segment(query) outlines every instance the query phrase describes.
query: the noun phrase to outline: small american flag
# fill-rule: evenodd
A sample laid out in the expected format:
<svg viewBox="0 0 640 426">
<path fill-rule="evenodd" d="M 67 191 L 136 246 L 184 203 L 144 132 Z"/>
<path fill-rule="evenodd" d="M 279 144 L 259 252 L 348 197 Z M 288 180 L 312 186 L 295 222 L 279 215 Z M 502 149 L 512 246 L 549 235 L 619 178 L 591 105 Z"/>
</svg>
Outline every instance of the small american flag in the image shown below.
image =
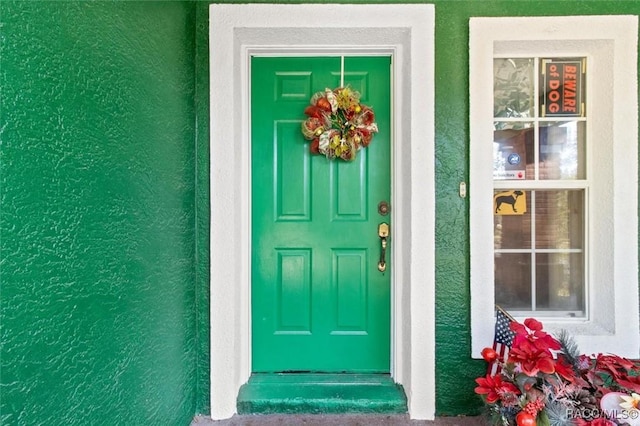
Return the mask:
<svg viewBox="0 0 640 426">
<path fill-rule="evenodd" d="M 496 316 L 495 330 L 493 348 L 498 354 L 497 360 L 489 364 L 487 368 L 487 374 L 495 375 L 500 373 L 502 363 L 506 362 L 509 354 L 509 350 L 512 345 L 515 334 L 510 328 L 510 324 L 515 321 L 499 307 Z M 498 362 L 499 359 L 502 362 Z"/>
</svg>

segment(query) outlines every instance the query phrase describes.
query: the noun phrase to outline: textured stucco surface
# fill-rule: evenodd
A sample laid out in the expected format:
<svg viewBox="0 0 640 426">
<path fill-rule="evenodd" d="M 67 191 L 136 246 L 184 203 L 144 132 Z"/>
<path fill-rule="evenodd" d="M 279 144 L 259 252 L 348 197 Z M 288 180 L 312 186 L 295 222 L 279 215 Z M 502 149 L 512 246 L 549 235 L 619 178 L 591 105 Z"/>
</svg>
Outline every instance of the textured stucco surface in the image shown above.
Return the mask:
<svg viewBox="0 0 640 426">
<path fill-rule="evenodd" d="M 9 425 L 30 424 L 65 425 L 106 424 L 187 424 L 195 411 L 195 321 L 194 106 L 194 6 L 185 2 L 4 2 L 0 2 L 1 38 L 1 216 L 1 390 L 0 423 Z"/>
<path fill-rule="evenodd" d="M 208 38 L 209 34 L 208 2 L 199 2 L 196 6 L 196 120 L 196 254 L 196 269 L 197 357 L 196 398 L 196 414 L 210 413 L 210 325 L 210 274 L 209 251 L 210 227 L 209 166 L 210 162 L 209 135 L 209 46 Z"/>
<path fill-rule="evenodd" d="M 187 424 L 193 414 L 209 412 L 209 367 L 208 154 L 208 2 L 4 2 L 0 1 L 0 350 L 0 424 Z M 473 393 L 473 378 L 482 373 L 483 363 L 470 360 L 468 240 L 468 203 L 457 196 L 458 183 L 468 178 L 468 19 L 472 16 L 599 14 L 640 14 L 640 1 L 522 0 L 518 1 L 436 0 L 436 253 L 437 411 L 443 415 L 476 412 L 480 402 Z"/>
<path fill-rule="evenodd" d="M 473 392 L 474 378 L 484 373 L 484 362 L 470 359 L 469 227 L 469 203 L 458 196 L 458 182 L 468 181 L 469 123 L 469 104 L 468 97 L 469 83 L 468 26 L 469 18 L 475 16 L 519 16 L 587 14 L 640 14 L 640 2 L 634 1 L 605 2 L 594 0 L 576 2 L 571 0 L 533 1 L 482 1 L 466 0 L 462 1 L 436 0 L 436 235 L 436 353 L 437 415 L 475 414 L 480 407 L 480 400 Z"/>
</svg>

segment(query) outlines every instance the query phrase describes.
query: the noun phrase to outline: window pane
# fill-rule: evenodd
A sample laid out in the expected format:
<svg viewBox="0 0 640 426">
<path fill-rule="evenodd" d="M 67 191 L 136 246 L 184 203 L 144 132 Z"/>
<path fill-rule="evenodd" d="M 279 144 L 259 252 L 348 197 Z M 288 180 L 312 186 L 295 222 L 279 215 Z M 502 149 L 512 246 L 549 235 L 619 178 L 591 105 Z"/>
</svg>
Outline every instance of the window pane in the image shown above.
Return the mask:
<svg viewBox="0 0 640 426">
<path fill-rule="evenodd" d="M 584 192 L 580 190 L 554 190 L 550 191 L 535 191 L 535 211 L 536 225 L 535 229 L 536 241 L 536 249 L 583 249 L 584 245 L 583 230 L 584 204 Z"/>
<path fill-rule="evenodd" d="M 507 209 L 501 206 L 497 214 L 494 215 L 494 247 L 496 250 L 501 249 L 526 249 L 531 248 L 531 215 L 523 212 L 525 214 L 499 214 L 501 211 Z M 525 212 L 531 212 L 530 199 L 530 191 L 522 191 L 525 199 L 526 208 Z M 493 191 L 496 195 L 504 193 L 501 191 Z"/>
<path fill-rule="evenodd" d="M 493 156 L 493 178 L 496 180 L 513 180 L 534 179 L 534 174 L 533 168 L 534 160 L 534 133 L 533 124 L 528 122 L 521 123 L 505 122 L 495 122 L 494 127 Z"/>
<path fill-rule="evenodd" d="M 536 257 L 536 310 L 568 311 L 567 316 L 582 316 L 584 311 L 583 282 L 583 258 L 581 253 L 539 253 Z"/>
<path fill-rule="evenodd" d="M 534 61 L 530 58 L 501 58 L 499 59 L 494 59 L 494 117 L 532 117 L 534 108 Z"/>
<path fill-rule="evenodd" d="M 531 310 L 531 254 L 511 253 L 495 253 L 495 297 L 496 303 L 506 309 L 517 310 Z"/>
<path fill-rule="evenodd" d="M 572 122 L 544 122 L 540 123 L 540 162 L 539 179 L 585 179 L 585 122 L 574 121 Z"/>
</svg>

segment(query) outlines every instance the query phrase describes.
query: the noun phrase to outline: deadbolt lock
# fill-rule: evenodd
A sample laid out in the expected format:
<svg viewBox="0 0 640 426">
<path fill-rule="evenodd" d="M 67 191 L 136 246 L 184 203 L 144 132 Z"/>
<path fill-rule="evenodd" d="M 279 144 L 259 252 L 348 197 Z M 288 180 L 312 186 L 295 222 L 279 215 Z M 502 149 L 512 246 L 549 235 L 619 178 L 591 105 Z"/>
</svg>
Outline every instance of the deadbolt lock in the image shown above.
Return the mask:
<svg viewBox="0 0 640 426">
<path fill-rule="evenodd" d="M 380 201 L 378 205 L 378 213 L 383 216 L 385 216 L 389 214 L 389 209 L 390 211 L 389 205 L 387 201 Z"/>
</svg>

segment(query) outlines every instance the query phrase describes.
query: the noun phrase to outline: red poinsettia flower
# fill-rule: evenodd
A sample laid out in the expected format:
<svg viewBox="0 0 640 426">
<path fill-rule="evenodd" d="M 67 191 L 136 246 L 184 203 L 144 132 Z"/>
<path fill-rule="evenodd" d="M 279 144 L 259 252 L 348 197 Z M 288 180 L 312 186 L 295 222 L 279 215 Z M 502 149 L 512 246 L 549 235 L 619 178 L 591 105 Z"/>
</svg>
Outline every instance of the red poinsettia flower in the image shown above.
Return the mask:
<svg viewBox="0 0 640 426">
<path fill-rule="evenodd" d="M 528 318 L 524 321 L 524 325 L 516 322 L 511 322 L 510 327 L 516 334 L 512 346 L 517 347 L 524 342 L 528 342 L 533 345 L 538 349 L 545 351 L 554 350 L 558 350 L 561 348 L 561 344 L 555 339 L 553 337 L 542 330 L 543 327 L 541 323 L 533 318 Z"/>
<path fill-rule="evenodd" d="M 488 374 L 486 377 L 482 377 L 475 379 L 475 380 L 478 385 L 475 389 L 475 393 L 482 395 L 486 395 L 486 399 L 487 403 L 494 403 L 500 399 L 504 398 L 507 400 L 513 399 L 512 396 L 521 394 L 519 390 L 513 383 L 507 382 L 503 382 L 500 375 L 492 376 Z"/>
<path fill-rule="evenodd" d="M 522 372 L 528 376 L 536 376 L 540 372 L 548 374 L 551 374 L 555 372 L 555 363 L 549 351 L 536 348 L 534 345 L 524 342 L 518 347 L 513 347 L 509 353 L 508 361 L 519 365 Z"/>
<path fill-rule="evenodd" d="M 555 364 L 555 371 L 561 376 L 569 382 L 573 383 L 576 379 L 575 374 L 573 367 L 569 364 L 563 356 L 559 356 Z"/>
<path fill-rule="evenodd" d="M 578 418 L 574 419 L 576 426 L 616 426 L 616 423 L 613 422 L 605 418 L 600 417 L 594 419 L 590 421 L 587 421 L 581 418 Z"/>
<path fill-rule="evenodd" d="M 633 370 L 635 366 L 633 362 L 625 358 L 611 354 L 598 354 L 596 361 L 596 370 L 608 373 L 616 379 L 623 378 L 627 375 L 627 371 Z"/>
<path fill-rule="evenodd" d="M 622 386 L 628 389 L 637 393 L 640 393 L 640 376 L 635 376 L 627 375 L 627 377 L 618 379 L 618 383 Z"/>
</svg>

